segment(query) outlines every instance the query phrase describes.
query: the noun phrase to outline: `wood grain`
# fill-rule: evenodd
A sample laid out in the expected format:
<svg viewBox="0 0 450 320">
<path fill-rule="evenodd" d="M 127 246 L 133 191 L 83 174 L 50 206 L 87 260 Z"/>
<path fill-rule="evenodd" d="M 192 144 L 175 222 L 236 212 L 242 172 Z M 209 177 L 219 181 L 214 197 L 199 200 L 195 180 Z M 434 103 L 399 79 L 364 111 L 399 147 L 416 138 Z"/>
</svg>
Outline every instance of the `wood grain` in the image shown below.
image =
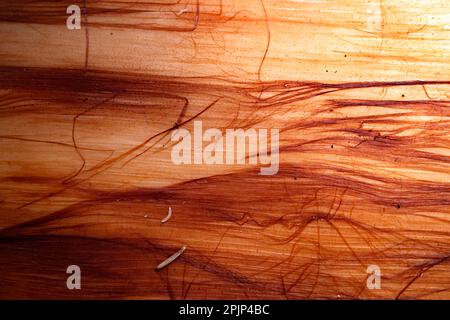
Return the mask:
<svg viewBox="0 0 450 320">
<path fill-rule="evenodd" d="M 248 0 L 58 1 L 5 0 L 0 3 L 0 298 L 240 299 L 450 299 L 450 2 L 442 0 L 338 0 Z M 280 168 L 276 176 L 259 175 L 259 165 L 175 165 L 171 157 L 171 134 L 178 129 L 193 130 L 194 122 L 201 120 L 204 128 L 280 129 Z M 77 264 L 82 270 L 82 290 L 66 289 L 66 267 Z M 66 8 L 73 3 L 81 7 L 81 30 L 66 29 Z M 367 288 L 367 267 L 377 264 L 381 271 L 381 289 Z M 188 248 L 179 258 L 161 271 L 154 268 L 184 245 Z M 170 221 L 160 224 L 169 207 L 174 211 Z"/>
</svg>

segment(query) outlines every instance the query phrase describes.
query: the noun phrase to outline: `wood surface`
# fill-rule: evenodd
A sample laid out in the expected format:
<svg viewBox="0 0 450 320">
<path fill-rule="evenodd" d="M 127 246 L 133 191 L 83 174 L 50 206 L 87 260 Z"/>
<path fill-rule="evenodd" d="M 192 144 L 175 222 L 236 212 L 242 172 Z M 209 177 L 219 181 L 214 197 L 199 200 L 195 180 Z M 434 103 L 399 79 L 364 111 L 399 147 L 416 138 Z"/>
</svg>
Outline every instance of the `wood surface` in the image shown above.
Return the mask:
<svg viewBox="0 0 450 320">
<path fill-rule="evenodd" d="M 450 299 L 450 2 L 446 0 L 155 0 L 145 1 L 111 0 L 58 1 L 2 0 L 0 10 L 0 298 L 135 299 Z M 204 128 L 280 129 L 280 166 L 277 175 L 259 175 L 259 165 L 176 165 L 171 161 L 172 131 L 182 128 L 190 130 L 201 119 Z M 68 30 L 66 8 L 73 3 L 81 7 L 81 30 Z M 68 265 L 81 266 L 81 290 L 67 290 Z M 381 270 L 381 289 L 367 288 L 368 267 L 376 264 Z M 160 271 L 155 267 L 183 246 L 187 248 L 179 258 Z M 170 206 L 174 214 L 165 224 L 161 223 Z"/>
</svg>

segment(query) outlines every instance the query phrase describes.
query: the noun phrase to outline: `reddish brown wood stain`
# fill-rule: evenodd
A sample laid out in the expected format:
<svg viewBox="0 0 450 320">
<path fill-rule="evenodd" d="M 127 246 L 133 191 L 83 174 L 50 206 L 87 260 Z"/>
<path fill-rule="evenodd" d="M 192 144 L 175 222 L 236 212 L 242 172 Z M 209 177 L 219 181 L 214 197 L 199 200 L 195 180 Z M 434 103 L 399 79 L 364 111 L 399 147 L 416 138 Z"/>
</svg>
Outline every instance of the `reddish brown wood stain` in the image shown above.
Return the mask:
<svg viewBox="0 0 450 320">
<path fill-rule="evenodd" d="M 92 1 L 78 2 L 83 11 L 82 31 L 67 31 L 65 8 L 72 3 L 20 0 L 0 3 L 0 57 L 0 298 L 123 298 L 182 299 L 221 298 L 264 299 L 347 298 L 449 298 L 450 278 L 450 98 L 448 15 L 441 14 L 445 1 L 411 2 L 400 12 L 403 1 L 306 1 L 214 1 L 166 2 Z M 170 159 L 172 131 L 181 128 L 192 129 L 194 120 L 202 120 L 205 128 L 278 128 L 280 132 L 280 171 L 275 176 L 261 176 L 257 167 L 248 165 L 174 165 Z M 82 269 L 82 290 L 66 289 L 66 267 L 75 264 Z M 366 288 L 367 266 L 378 265 L 382 273 L 382 288 L 376 291 Z M 188 250 L 166 268 L 156 272 L 155 267 L 185 244 Z M 379 7 L 379 20 L 369 20 L 369 10 Z M 160 224 L 171 206 L 173 216 L 164 225 Z"/>
</svg>

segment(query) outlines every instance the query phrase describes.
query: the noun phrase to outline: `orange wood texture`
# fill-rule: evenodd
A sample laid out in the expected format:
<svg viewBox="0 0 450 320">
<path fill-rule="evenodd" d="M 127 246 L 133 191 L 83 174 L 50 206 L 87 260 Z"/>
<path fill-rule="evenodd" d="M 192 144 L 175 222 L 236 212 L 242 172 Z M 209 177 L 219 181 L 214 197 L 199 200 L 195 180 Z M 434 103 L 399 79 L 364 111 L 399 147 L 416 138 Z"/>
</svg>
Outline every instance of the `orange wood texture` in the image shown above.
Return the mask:
<svg viewBox="0 0 450 320">
<path fill-rule="evenodd" d="M 188 0 L 113 0 L 55 1 L 3 0 L 0 4 L 0 244 L 0 298 L 167 299 L 414 299 L 450 299 L 450 2 L 443 0 Z M 170 137 L 178 128 L 193 131 L 195 121 L 202 121 L 203 129 L 279 129 L 280 166 L 276 175 L 259 175 L 259 164 L 173 164 L 171 153 L 175 144 Z M 68 265 L 78 265 L 81 270 L 81 291 L 66 288 Z M 81 8 L 81 29 L 68 30 L 66 8 L 73 4 Z M 380 267 L 381 289 L 367 288 L 368 266 Z M 183 246 L 187 248 L 180 257 L 159 271 L 155 267 Z M 171 207 L 174 214 L 166 223 L 160 223 Z"/>
</svg>

